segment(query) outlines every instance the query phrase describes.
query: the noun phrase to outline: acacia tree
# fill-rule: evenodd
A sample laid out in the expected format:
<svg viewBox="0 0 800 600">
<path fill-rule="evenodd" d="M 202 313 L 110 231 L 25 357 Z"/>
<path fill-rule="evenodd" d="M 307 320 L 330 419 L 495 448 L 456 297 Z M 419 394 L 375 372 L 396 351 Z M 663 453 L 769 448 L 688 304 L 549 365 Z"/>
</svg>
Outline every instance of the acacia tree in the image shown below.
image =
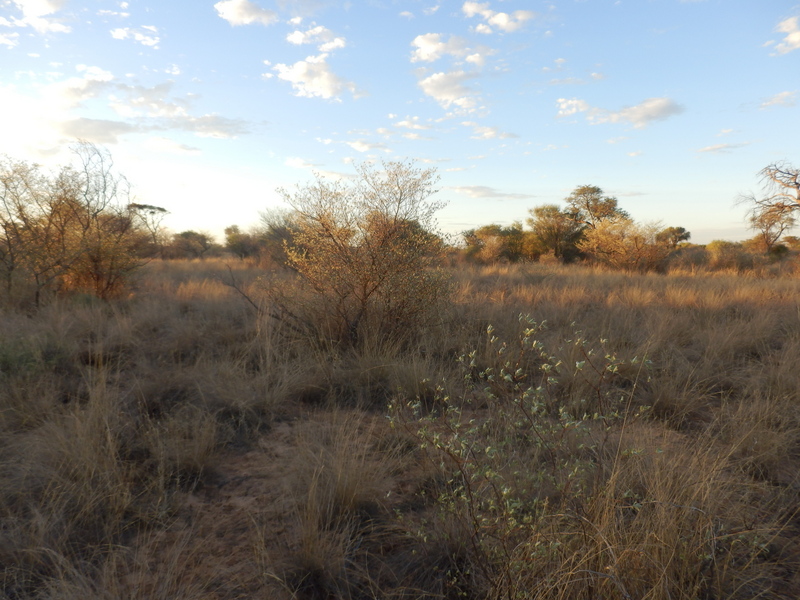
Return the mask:
<svg viewBox="0 0 800 600">
<path fill-rule="evenodd" d="M 750 228 L 756 232 L 756 239 L 765 253 L 771 253 L 785 232 L 796 226 L 796 219 L 792 211 L 788 210 L 784 207 L 774 206 L 769 207 L 758 207 L 752 211 L 749 220 L 750 224 Z"/>
<path fill-rule="evenodd" d="M 328 180 L 318 174 L 313 182 L 300 186 L 292 193 L 282 189 L 277 190 L 295 211 L 296 229 L 287 248 L 288 264 L 298 273 L 302 286 L 315 300 L 308 315 L 296 315 L 275 293 L 272 297 L 288 320 L 313 326 L 322 336 L 356 345 L 363 341 L 365 331 L 376 333 L 382 338 L 403 338 L 433 315 L 448 287 L 442 273 L 434 268 L 442 246 L 440 238 L 434 234 L 434 213 L 444 205 L 432 199 L 438 179 L 433 169 L 421 170 L 406 162 L 386 162 L 379 168 L 364 164 L 358 168 L 355 180 Z"/>
<path fill-rule="evenodd" d="M 768 209 L 780 212 L 793 212 L 800 209 L 800 170 L 785 162 L 777 162 L 769 165 L 759 172 L 762 185 L 762 194 L 756 195 L 751 193 L 743 196 L 743 200 L 752 205 L 755 211 L 760 212 Z"/>
<path fill-rule="evenodd" d="M 162 256 L 165 243 L 165 232 L 162 225 L 163 221 L 169 213 L 165 208 L 153 205 L 136 203 L 131 203 L 126 207 L 135 220 L 137 225 L 149 234 L 149 241 L 156 255 L 160 257 Z"/>
<path fill-rule="evenodd" d="M 562 260 L 570 260 L 578 253 L 576 245 L 580 238 L 583 227 L 575 220 L 570 212 L 563 211 L 555 204 L 537 206 L 529 210 L 531 217 L 527 219 L 527 223 L 538 240 L 541 247 L 546 251 L 552 251 L 555 258 Z"/>
<path fill-rule="evenodd" d="M 579 248 L 598 262 L 617 269 L 645 271 L 661 269 L 672 248 L 658 238 L 660 227 L 656 224 L 639 224 L 628 218 L 601 221 L 596 228 L 588 228 L 579 244 Z"/>
<path fill-rule="evenodd" d="M 570 214 L 575 221 L 586 227 L 593 229 L 603 220 L 629 218 L 629 214 L 618 206 L 618 200 L 614 197 L 605 196 L 603 190 L 597 186 L 585 185 L 576 188 L 565 200 L 567 204 L 566 212 Z"/>
<path fill-rule="evenodd" d="M 800 169 L 796 168 L 785 162 L 777 162 L 769 165 L 759 172 L 762 185 L 762 190 L 760 194 L 749 193 L 742 196 L 740 200 L 749 205 L 748 218 L 751 228 L 757 231 L 757 236 L 767 252 L 773 248 L 785 231 L 793 227 L 796 221 L 795 214 L 800 208 Z"/>
<path fill-rule="evenodd" d="M 497 224 L 486 225 L 476 229 L 467 230 L 462 233 L 466 246 L 466 257 L 485 263 L 495 262 L 499 260 L 506 260 L 514 263 L 524 256 L 524 231 L 520 222 L 515 222 L 510 226 L 504 226 Z"/>
<path fill-rule="evenodd" d="M 7 292 L 10 296 L 17 282 L 23 282 L 32 287 L 35 305 L 39 305 L 43 291 L 59 286 L 64 290 L 81 289 L 105 297 L 118 293 L 126 276 L 140 264 L 133 251 L 141 241 L 140 231 L 133 223 L 127 205 L 128 184 L 125 178 L 115 172 L 110 154 L 88 143 L 79 143 L 73 150 L 77 160 L 74 166 L 66 166 L 52 176 L 45 175 L 38 166 L 6 159 L 0 167 L 0 251 Z"/>
<path fill-rule="evenodd" d="M 664 244 L 673 249 L 676 249 L 681 243 L 690 239 L 691 235 L 689 231 L 682 227 L 677 227 L 673 226 L 664 229 L 657 234 L 656 239 L 658 242 Z"/>
</svg>

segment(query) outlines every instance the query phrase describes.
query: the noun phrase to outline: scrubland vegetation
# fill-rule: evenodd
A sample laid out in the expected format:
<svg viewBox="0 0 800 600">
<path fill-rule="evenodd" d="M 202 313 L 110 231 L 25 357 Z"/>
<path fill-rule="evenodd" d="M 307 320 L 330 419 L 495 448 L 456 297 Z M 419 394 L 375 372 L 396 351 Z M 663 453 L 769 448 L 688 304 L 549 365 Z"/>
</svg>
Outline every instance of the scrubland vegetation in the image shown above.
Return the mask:
<svg viewBox="0 0 800 600">
<path fill-rule="evenodd" d="M 452 300 L 425 326 L 403 341 L 366 338 L 357 346 L 322 346 L 247 303 L 228 283 L 231 275 L 223 261 L 151 262 L 140 273 L 131 297 L 108 304 L 77 296 L 51 303 L 31 317 L 15 311 L 3 312 L 0 351 L 2 418 L 2 590 L 7 597 L 76 598 L 394 597 L 551 598 L 792 598 L 798 594 L 798 463 L 800 459 L 800 329 L 797 279 L 735 275 L 640 275 L 552 265 L 454 268 Z M 236 285 L 252 299 L 265 298 L 261 271 L 232 263 Z"/>
<path fill-rule="evenodd" d="M 645 230 L 600 197 L 611 218 L 582 219 L 589 231 L 537 262 L 482 265 L 451 249 L 431 232 L 436 174 L 391 162 L 380 171 L 365 166 L 354 183 L 319 180 L 283 194 L 294 210 L 289 221 L 269 216 L 268 258 L 248 256 L 246 233 L 228 231 L 240 251 L 221 258 L 170 259 L 158 240 L 159 208 L 140 204 L 110 213 L 113 197 L 87 222 L 75 194 L 54 193 L 42 179 L 27 198 L 47 198 L 57 209 L 49 245 L 35 262 L 36 212 L 5 219 L 6 282 L 0 321 L 0 587 L 5 598 L 268 598 L 705 599 L 796 598 L 800 593 L 800 318 L 800 286 L 791 252 L 749 264 L 702 261 L 681 239 L 685 230 Z M 598 254 L 565 264 L 569 252 L 589 253 L 605 237 L 619 241 L 618 253 L 669 247 L 654 270 L 640 261 L 616 265 Z M 74 190 L 91 179 L 66 170 Z M 140 244 L 110 252 L 106 239 Z M 113 288 L 97 287 L 108 273 L 117 274 Z"/>
</svg>

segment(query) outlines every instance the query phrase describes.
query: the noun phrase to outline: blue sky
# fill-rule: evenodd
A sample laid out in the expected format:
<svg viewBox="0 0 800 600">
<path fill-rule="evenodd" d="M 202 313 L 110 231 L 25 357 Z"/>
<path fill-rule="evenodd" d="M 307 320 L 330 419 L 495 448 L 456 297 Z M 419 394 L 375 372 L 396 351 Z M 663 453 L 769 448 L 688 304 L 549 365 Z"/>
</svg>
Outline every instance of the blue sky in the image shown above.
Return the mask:
<svg viewBox="0 0 800 600">
<path fill-rule="evenodd" d="M 105 146 L 133 185 L 137 201 L 167 207 L 172 230 L 201 229 L 219 236 L 226 225 L 256 223 L 260 210 L 281 205 L 275 189 L 309 181 L 314 171 L 333 177 L 352 176 L 355 163 L 410 159 L 441 174 L 439 199 L 449 202 L 438 218 L 442 229 L 451 233 L 486 224 L 524 220 L 530 207 L 562 201 L 576 185 L 599 185 L 637 220 L 687 227 L 696 242 L 750 237 L 737 195 L 758 188 L 757 170 L 782 159 L 800 165 L 800 4 L 775 0 L 485 0 L 376 0 L 343 2 L 334 0 L 0 0 L 0 153 L 50 166 L 68 162 L 68 146 L 79 138 Z"/>
</svg>

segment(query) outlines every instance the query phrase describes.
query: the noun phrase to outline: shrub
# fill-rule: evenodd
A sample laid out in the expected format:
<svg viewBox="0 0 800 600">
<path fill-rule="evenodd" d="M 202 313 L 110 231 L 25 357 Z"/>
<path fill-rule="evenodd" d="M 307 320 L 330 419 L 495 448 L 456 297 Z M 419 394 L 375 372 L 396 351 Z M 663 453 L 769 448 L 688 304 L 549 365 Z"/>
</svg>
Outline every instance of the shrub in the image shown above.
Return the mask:
<svg viewBox="0 0 800 600">
<path fill-rule="evenodd" d="M 449 289 L 445 275 L 435 267 L 444 245 L 435 233 L 433 215 L 443 204 L 430 200 L 437 180 L 434 170 L 419 170 L 404 162 L 384 163 L 382 171 L 367 165 L 360 166 L 355 181 L 330 181 L 318 176 L 315 182 L 299 187 L 292 195 L 283 189 L 279 191 L 296 212 L 296 229 L 287 248 L 288 261 L 299 277 L 298 293 L 291 303 L 273 292 L 271 296 L 284 317 L 324 338 L 353 345 L 363 343 L 367 331 L 383 340 L 402 339 L 429 321 Z"/>
</svg>

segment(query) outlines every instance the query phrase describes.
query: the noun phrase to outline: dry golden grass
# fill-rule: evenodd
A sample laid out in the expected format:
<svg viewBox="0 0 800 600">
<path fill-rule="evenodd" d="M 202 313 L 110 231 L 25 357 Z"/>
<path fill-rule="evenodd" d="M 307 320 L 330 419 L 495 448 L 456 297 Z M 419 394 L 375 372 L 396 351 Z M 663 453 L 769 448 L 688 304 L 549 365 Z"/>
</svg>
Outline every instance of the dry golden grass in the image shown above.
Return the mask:
<svg viewBox="0 0 800 600">
<path fill-rule="evenodd" d="M 305 338 L 271 315 L 263 289 L 268 285 L 291 285 L 291 275 L 263 272 L 241 262 L 205 261 L 152 262 L 143 269 L 130 297 L 105 304 L 85 297 L 64 298 L 30 316 L 7 308 L 0 316 L 0 595 L 13 598 L 227 598 L 268 595 L 278 598 L 617 598 L 624 599 L 797 598 L 800 594 L 800 519 L 800 279 L 727 273 L 640 275 L 553 264 L 455 268 L 453 301 L 402 344 L 365 336 L 360 348 L 338 347 Z M 229 548 L 241 566 L 237 580 L 209 570 L 209 549 L 224 553 L 224 536 L 210 537 L 198 524 L 213 523 L 215 514 L 248 541 Z M 543 353 L 518 356 L 522 314 L 545 326 L 534 333 Z M 541 412 L 523 418 L 516 411 L 525 388 L 543 385 Z M 395 411 L 394 430 L 387 418 L 390 404 L 415 407 Z M 541 378 L 548 360 L 555 365 L 551 382 Z M 473 351 L 474 368 L 457 362 Z M 509 381 L 498 375 L 510 360 Z"/>
</svg>

